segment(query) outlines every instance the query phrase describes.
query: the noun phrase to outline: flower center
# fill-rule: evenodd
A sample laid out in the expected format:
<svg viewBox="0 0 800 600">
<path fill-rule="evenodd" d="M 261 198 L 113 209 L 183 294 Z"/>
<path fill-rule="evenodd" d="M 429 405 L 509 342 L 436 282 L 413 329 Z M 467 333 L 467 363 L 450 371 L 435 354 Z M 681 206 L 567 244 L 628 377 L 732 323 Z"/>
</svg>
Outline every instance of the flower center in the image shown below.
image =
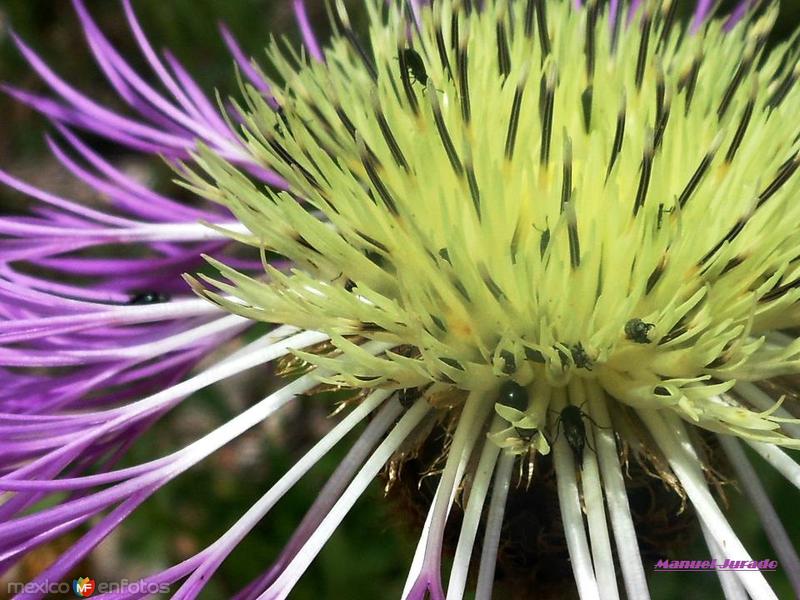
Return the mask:
<svg viewBox="0 0 800 600">
<path fill-rule="evenodd" d="M 252 155 L 286 179 L 289 191 L 262 190 L 219 156 L 200 150 L 200 164 L 214 182 L 189 174 L 193 189 L 229 206 L 251 233 L 239 238 L 296 265 L 290 273 L 268 267 L 266 282 L 214 263 L 229 282 L 217 284 L 237 301 L 202 292 L 237 313 L 329 333 L 338 355 L 305 359 L 332 372 L 330 379 L 344 386 L 449 389 L 483 393 L 493 402 L 507 379 L 529 389 L 532 401 L 548 407 L 551 396 L 578 382 L 636 408 L 668 408 L 709 427 L 763 428 L 765 418 L 733 406 L 720 396 L 739 381 L 790 371 L 800 344 L 763 337 L 796 321 L 793 305 L 800 283 L 790 264 L 798 258 L 800 204 L 790 201 L 799 190 L 800 151 L 783 130 L 798 96 L 791 83 L 794 69 L 778 54 L 761 57 L 775 9 L 727 34 L 716 20 L 696 35 L 686 37 L 670 16 L 645 7 L 628 27 L 610 27 L 597 2 L 578 12 L 565 0 L 540 4 L 535 25 L 525 3 L 488 2 L 481 12 L 447 0 L 424 8 L 413 27 L 399 4 L 370 12 L 369 49 L 363 45 L 338 2 L 339 30 L 322 62 L 300 61 L 275 44 L 269 51 L 279 77 L 272 100 L 247 87 L 244 139 Z M 365 340 L 383 350 L 365 350 Z"/>
</svg>

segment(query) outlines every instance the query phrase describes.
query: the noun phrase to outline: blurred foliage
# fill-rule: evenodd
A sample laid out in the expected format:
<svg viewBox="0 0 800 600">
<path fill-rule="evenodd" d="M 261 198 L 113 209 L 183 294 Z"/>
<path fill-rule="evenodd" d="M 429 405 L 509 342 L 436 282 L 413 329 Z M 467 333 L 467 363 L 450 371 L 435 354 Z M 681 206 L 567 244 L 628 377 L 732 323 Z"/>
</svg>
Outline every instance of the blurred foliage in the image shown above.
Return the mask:
<svg viewBox="0 0 800 600">
<path fill-rule="evenodd" d="M 256 501 L 311 443 L 312 434 L 302 434 L 304 411 L 285 431 L 294 432 L 275 442 L 263 430 L 253 433 L 258 451 L 245 466 L 230 467 L 241 448 L 238 444 L 224 450 L 167 486 L 129 519 L 119 551 L 124 564 L 141 562 L 164 564 L 179 561 L 213 541 Z M 235 90 L 232 61 L 218 35 L 217 21 L 226 21 L 247 51 L 259 58 L 271 34 L 284 34 L 297 41 L 297 30 L 287 2 L 264 0 L 138 0 L 133 3 L 155 48 L 168 46 L 207 89 Z M 359 600 L 399 597 L 417 532 L 410 530 L 382 499 L 382 491 L 377 483 L 358 503 L 291 597 L 302 600 L 320 598 Z M 118 104 L 101 74 L 93 64 L 69 2 L 61 0 L 0 0 L 0 80 L 39 92 L 45 87 L 21 60 L 2 24 L 9 23 L 42 54 L 61 75 L 102 102 Z M 348 446 L 347 439 L 309 474 L 266 518 L 223 565 L 203 597 L 227 598 L 270 565 Z M 236 413 L 219 390 L 193 397 L 156 425 L 133 450 L 126 463 L 146 460 L 175 448 L 176 432 L 199 414 L 208 416 L 211 426 L 224 422 Z M 35 165 L 51 159 L 45 153 L 41 134 L 47 126 L 39 116 L 4 97 L 0 97 L 0 167 L 19 164 Z M 721 597 L 714 574 L 653 574 L 653 599 L 660 600 L 682 597 L 686 600 Z M 105 32 L 138 69 L 148 70 L 134 44 L 118 3 L 105 0 L 87 0 L 87 4 Z M 731 505 L 729 512 L 755 558 L 774 556 L 750 507 L 735 490 L 728 488 Z M 795 492 L 772 469 L 758 468 L 765 473 L 765 482 L 793 540 L 800 540 L 800 522 L 794 518 Z M 785 0 L 774 39 L 785 38 L 800 23 L 800 1 Z M 328 32 L 322 2 L 309 1 L 319 34 Z M 679 558 L 704 558 L 708 553 L 700 540 Z M 781 572 L 767 575 L 778 586 L 780 598 L 791 597 Z M 265 379 L 254 393 L 262 396 L 270 381 Z M 691 2 L 682 1 L 683 14 L 691 12 Z M 302 411 L 311 410 L 310 400 L 303 400 Z"/>
</svg>

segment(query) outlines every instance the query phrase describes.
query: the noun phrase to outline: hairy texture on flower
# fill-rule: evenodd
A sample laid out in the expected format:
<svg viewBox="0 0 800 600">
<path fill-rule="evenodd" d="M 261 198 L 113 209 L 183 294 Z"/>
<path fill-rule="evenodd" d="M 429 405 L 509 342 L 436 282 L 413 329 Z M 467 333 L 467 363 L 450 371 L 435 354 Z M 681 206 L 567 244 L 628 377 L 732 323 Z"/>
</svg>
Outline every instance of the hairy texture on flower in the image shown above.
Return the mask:
<svg viewBox="0 0 800 600">
<path fill-rule="evenodd" d="M 764 56 L 764 43 L 777 14 L 775 8 L 725 34 L 723 21 L 713 21 L 692 38 L 666 20 L 671 5 L 643 8 L 624 31 L 611 29 L 596 2 L 578 13 L 562 2 L 549 7 L 544 29 L 558 34 L 537 39 L 534 18 L 525 3 L 494 2 L 472 15 L 447 2 L 424 11 L 420 24 L 409 31 L 401 10 L 371 8 L 370 54 L 353 41 L 344 8 L 338 6 L 343 35 L 332 42 L 325 65 L 288 55 L 275 43 L 269 53 L 285 84 L 276 94 L 282 109 L 278 115 L 254 88 L 247 89 L 244 141 L 253 157 L 291 183 L 287 193 L 260 188 L 209 149 L 197 159 L 212 181 L 191 177 L 194 191 L 228 206 L 252 234 L 238 239 L 290 259 L 298 268 L 286 274 L 268 268 L 269 280 L 256 279 L 215 263 L 231 284 L 211 282 L 243 305 L 205 293 L 226 308 L 251 318 L 328 332 L 345 356 L 337 360 L 308 359 L 337 373 L 331 380 L 345 385 L 411 387 L 437 382 L 465 390 L 491 390 L 507 377 L 522 385 L 543 381 L 556 388 L 582 378 L 633 408 L 669 409 L 706 429 L 795 446 L 769 412 L 752 411 L 720 398 L 739 381 L 755 381 L 798 371 L 800 343 L 775 334 L 798 324 L 798 235 L 792 226 L 800 180 L 792 177 L 800 162 L 795 132 L 786 132 L 786 120 L 798 107 L 796 51 L 785 48 Z M 413 347 L 415 356 L 364 357 L 347 335 Z"/>
<path fill-rule="evenodd" d="M 123 209 L 120 216 L 82 207 L 1 174 L 3 182 L 53 207 L 32 216 L 2 218 L 0 228 L 15 257 L 3 263 L 0 297 L 24 301 L 3 306 L 0 359 L 10 368 L 60 368 L 43 397 L 34 396 L 41 374 L 8 370 L 12 393 L 3 401 L 0 489 L 0 567 L 6 568 L 31 548 L 103 514 L 75 545 L 37 578 L 58 579 L 159 488 L 301 395 L 336 389 L 348 392 L 338 423 L 210 547 L 146 581 L 181 585 L 175 598 L 195 598 L 236 545 L 304 474 L 360 423 L 368 422 L 274 563 L 237 597 L 285 598 L 370 483 L 382 472 L 388 494 L 416 486 L 411 502 L 426 515 L 403 595 L 407 598 L 462 599 L 472 574 L 478 599 L 490 598 L 496 579 L 509 576 L 502 559 L 514 538 L 503 523 L 538 522 L 525 532 L 545 538 L 519 559 L 541 571 L 554 564 L 556 594 L 572 589 L 563 574 L 570 569 L 580 598 L 649 598 L 642 559 L 661 547 L 663 513 L 690 505 L 713 557 L 750 559 L 713 495 L 727 482 L 714 435 L 733 462 L 786 569 L 800 569 L 800 561 L 738 446 L 741 439 L 799 488 L 800 468 L 779 446 L 800 447 L 795 390 L 800 363 L 798 239 L 794 228 L 800 147 L 792 118 L 800 106 L 796 44 L 765 50 L 777 8 L 744 2 L 731 15 L 713 19 L 713 2 L 701 0 L 689 25 L 675 19 L 676 1 L 580 2 L 533 0 L 366 2 L 367 35 L 355 29 L 341 0 L 333 3 L 334 37 L 323 47 L 314 35 L 302 0 L 293 2 L 304 43 L 301 51 L 274 40 L 268 50 L 273 78 L 247 60 L 227 29 L 222 33 L 247 82 L 229 114 L 221 115 L 171 56 L 165 66 L 148 44 L 127 0 L 122 4 L 147 61 L 172 99 L 159 93 L 130 69 L 75 0 L 91 49 L 117 93 L 142 117 L 133 121 L 94 103 L 59 79 L 25 44 L 20 50 L 61 99 L 11 92 L 51 117 L 83 166 L 52 144 L 64 166 Z M 113 469 L 115 456 L 154 420 L 199 389 L 272 361 L 289 383 L 190 445 L 132 468 Z M 165 154 L 194 194 L 217 205 L 181 206 L 126 177 L 76 137 L 71 128 L 87 129 L 134 149 Z M 189 373 L 198 358 L 259 320 L 281 326 L 216 363 Z M 760 572 L 719 573 L 725 597 L 776 597 Z M 222 276 L 186 276 L 194 291 L 212 303 L 169 295 L 181 271 L 191 271 L 202 253 Z M 110 242 L 140 244 L 148 255 L 109 260 L 72 255 Z M 55 283 L 11 269 L 14 260 L 78 276 L 74 284 Z M 655 496 L 662 515 L 640 515 L 632 505 L 639 489 Z M 230 257 L 231 246 L 248 246 L 261 254 L 258 265 Z M 455 547 L 447 587 L 442 580 L 443 552 Z M 45 496 L 67 494 L 59 504 L 27 510 Z M 126 589 L 109 597 L 140 597 Z"/>
</svg>

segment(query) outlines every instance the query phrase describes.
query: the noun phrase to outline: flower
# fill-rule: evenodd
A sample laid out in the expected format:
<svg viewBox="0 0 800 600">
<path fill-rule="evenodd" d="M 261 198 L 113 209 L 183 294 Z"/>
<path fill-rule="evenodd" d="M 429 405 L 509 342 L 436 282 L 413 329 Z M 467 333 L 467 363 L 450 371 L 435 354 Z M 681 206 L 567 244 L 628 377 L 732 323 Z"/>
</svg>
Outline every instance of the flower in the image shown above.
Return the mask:
<svg viewBox="0 0 800 600">
<path fill-rule="evenodd" d="M 675 18 L 676 2 L 518 1 L 367 2 L 368 37 L 356 31 L 341 0 L 334 3 L 335 36 L 324 46 L 316 41 L 301 1 L 294 2 L 306 47 L 299 53 L 275 41 L 267 49 L 275 79 L 248 62 L 227 30 L 224 35 L 246 79 L 242 99 L 218 113 L 175 59 L 155 55 L 126 1 L 125 12 L 148 62 L 173 99 L 161 95 L 129 67 L 75 0 L 91 49 L 116 92 L 140 115 L 139 121 L 111 112 L 64 83 L 20 40 L 19 48 L 60 99 L 9 91 L 56 121 L 59 132 L 94 173 L 51 144 L 67 169 L 110 198 L 121 217 L 54 197 L 3 174 L 3 181 L 48 205 L 34 217 L 5 217 L 0 223 L 10 254 L 3 267 L 3 361 L 9 394 L 3 398 L 1 565 L 7 566 L 29 549 L 108 511 L 39 578 L 61 578 L 148 496 L 298 396 L 334 388 L 347 394 L 338 423 L 214 544 L 147 581 L 182 584 L 174 597 L 194 598 L 235 546 L 315 463 L 362 421 L 365 427 L 274 564 L 242 592 L 241 598 L 285 598 L 368 485 L 383 471 L 389 493 L 412 480 L 412 502 L 425 505 L 427 515 L 404 592 L 406 598 L 462 598 L 472 570 L 478 599 L 491 597 L 501 544 L 536 538 L 525 559 L 537 567 L 539 590 L 563 597 L 568 570 L 581 599 L 619 597 L 617 566 L 628 598 L 649 597 L 643 561 L 664 541 L 649 517 L 632 511 L 630 496 L 643 487 L 660 507 L 692 506 L 712 557 L 751 560 L 711 491 L 726 482 L 720 457 L 728 456 L 787 574 L 800 572 L 798 558 L 741 446 L 746 443 L 798 488 L 800 468 L 782 448 L 800 447 L 795 388 L 800 370 L 798 241 L 794 228 L 800 149 L 792 118 L 800 103 L 796 48 L 765 49 L 777 10 L 742 4 L 728 17 L 712 17 L 711 2 L 701 0 L 688 27 Z M 287 384 L 190 446 L 140 465 L 115 470 L 114 461 L 148 425 L 197 389 L 277 360 Z M 172 161 L 184 185 L 207 203 L 186 208 L 131 181 L 74 135 L 77 127 Z M 188 373 L 213 347 L 262 321 L 276 328 L 215 365 Z M 776 598 L 761 572 L 718 572 L 726 597 Z M 143 245 L 149 254 L 110 260 L 77 253 L 112 241 Z M 218 273 L 185 276 L 202 301 L 181 298 L 177 273 L 194 270 L 201 252 Z M 79 278 L 68 286 L 11 269 L 16 261 Z M 441 580 L 448 524 L 457 526 L 449 582 Z M 237 245 L 254 248 L 263 266 L 230 254 Z M 413 488 L 428 475 L 439 475 L 429 499 Z M 529 521 L 521 532 L 502 525 L 521 512 Z M 67 495 L 47 508 L 33 503 L 55 492 Z M 526 485 L 513 486 L 515 465 L 522 469 Z"/>
</svg>

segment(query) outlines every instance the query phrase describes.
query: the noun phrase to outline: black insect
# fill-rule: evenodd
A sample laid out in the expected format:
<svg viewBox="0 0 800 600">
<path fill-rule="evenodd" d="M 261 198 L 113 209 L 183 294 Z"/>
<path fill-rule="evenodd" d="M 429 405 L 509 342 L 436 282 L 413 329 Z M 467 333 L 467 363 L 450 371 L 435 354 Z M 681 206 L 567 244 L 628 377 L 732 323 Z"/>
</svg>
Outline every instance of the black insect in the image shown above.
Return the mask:
<svg viewBox="0 0 800 600">
<path fill-rule="evenodd" d="M 148 292 L 141 292 L 133 294 L 130 298 L 128 302 L 129 305 L 143 305 L 163 303 L 171 301 L 169 295 L 154 291 L 150 291 Z"/>
<path fill-rule="evenodd" d="M 527 390 L 522 386 L 511 380 L 507 380 L 500 388 L 498 402 L 503 405 L 521 411 L 525 411 L 528 407 L 528 402 L 529 398 Z"/>
<path fill-rule="evenodd" d="M 592 371 L 593 362 L 587 351 L 580 342 L 570 348 L 573 361 L 576 367 Z"/>
<path fill-rule="evenodd" d="M 543 258 L 546 252 L 550 242 L 551 234 L 549 228 L 546 228 L 542 233 L 540 240 L 540 257 Z"/>
<path fill-rule="evenodd" d="M 670 214 L 674 211 L 674 207 L 672 208 L 666 209 L 663 204 L 659 204 L 657 219 L 657 229 L 659 230 L 662 228 L 663 220 L 665 214 Z"/>
<path fill-rule="evenodd" d="M 593 419 L 579 407 L 572 405 L 566 405 L 562 410 L 556 422 L 556 435 L 553 441 L 553 445 L 556 442 L 560 433 L 562 426 L 566 440 L 572 451 L 575 460 L 582 469 L 585 446 L 588 446 L 593 452 L 594 450 L 588 442 L 584 420 L 587 419 L 598 428 L 606 429 L 596 424 Z"/>
<path fill-rule="evenodd" d="M 629 320 L 625 325 L 624 330 L 627 339 L 636 343 L 645 344 L 650 343 L 649 335 L 650 331 L 656 326 L 651 323 L 647 323 L 637 318 Z"/>
<path fill-rule="evenodd" d="M 428 81 L 428 76 L 423 59 L 416 51 L 410 48 L 401 49 L 399 60 L 400 60 L 401 76 L 409 76 L 414 78 L 414 80 L 424 86 L 426 86 Z"/>
</svg>

